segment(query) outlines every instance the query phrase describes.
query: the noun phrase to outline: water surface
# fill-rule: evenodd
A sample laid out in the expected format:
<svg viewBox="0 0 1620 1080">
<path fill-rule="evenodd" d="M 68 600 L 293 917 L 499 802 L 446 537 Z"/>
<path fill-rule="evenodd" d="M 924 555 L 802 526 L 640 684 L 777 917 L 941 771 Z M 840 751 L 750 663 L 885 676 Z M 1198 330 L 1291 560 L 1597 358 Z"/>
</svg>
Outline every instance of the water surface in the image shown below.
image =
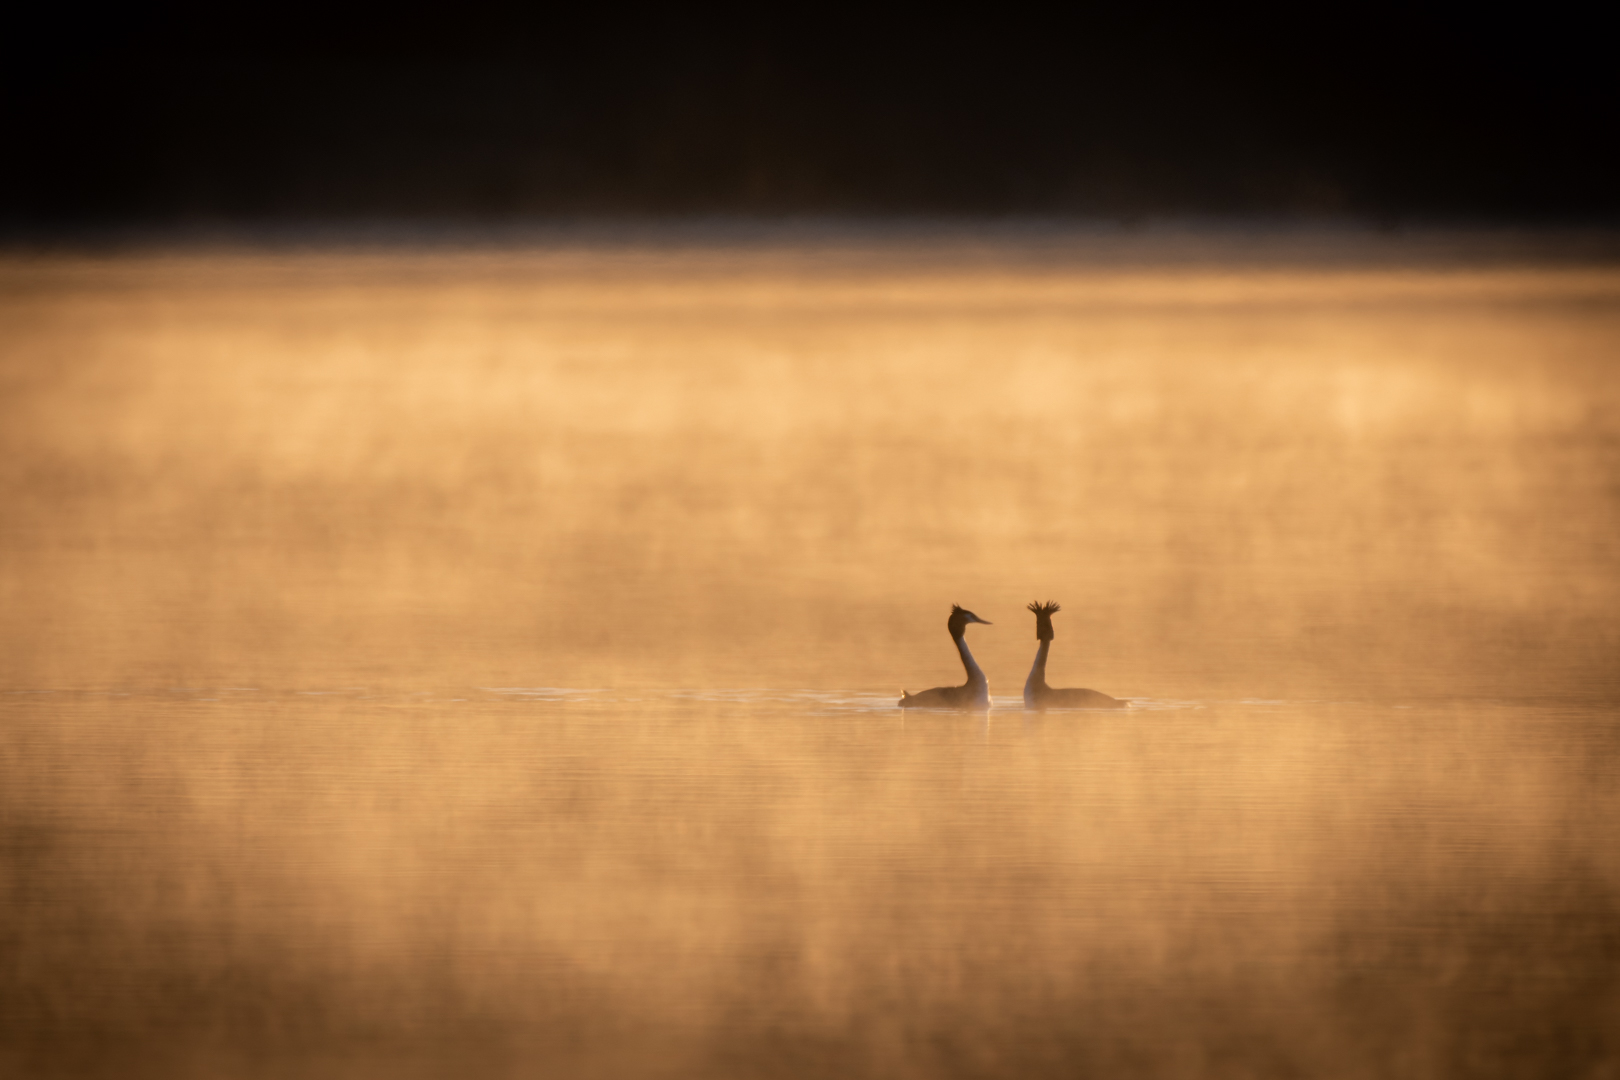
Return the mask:
<svg viewBox="0 0 1620 1080">
<path fill-rule="evenodd" d="M 904 713 L 872 697 L 811 692 L 568 692 L 512 689 L 394 695 L 351 690 L 277 694 L 241 689 L 110 696 L 64 693 L 5 697 L 8 1047 L 20 1074 L 191 1075 L 780 1075 L 1599 1075 L 1615 1061 L 1620 862 L 1613 843 L 1620 744 L 1611 711 L 1476 703 L 1415 707 L 1323 702 L 1173 702 L 1121 713 Z"/>
</svg>

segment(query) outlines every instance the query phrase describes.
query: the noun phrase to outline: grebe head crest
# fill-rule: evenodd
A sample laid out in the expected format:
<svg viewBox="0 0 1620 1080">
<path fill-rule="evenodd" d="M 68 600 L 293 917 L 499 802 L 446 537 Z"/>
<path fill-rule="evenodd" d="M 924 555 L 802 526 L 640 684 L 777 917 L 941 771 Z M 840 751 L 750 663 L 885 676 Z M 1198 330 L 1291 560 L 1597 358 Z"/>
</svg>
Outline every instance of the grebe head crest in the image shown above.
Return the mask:
<svg viewBox="0 0 1620 1080">
<path fill-rule="evenodd" d="M 972 612 L 953 603 L 950 617 L 948 621 L 948 628 L 953 637 L 961 634 L 969 623 L 979 623 L 987 625 L 992 625 L 989 621 L 981 618 Z"/>
<path fill-rule="evenodd" d="M 1051 616 L 1061 610 L 1059 604 L 1049 601 L 1044 604 L 1032 602 L 1026 608 L 1035 613 L 1037 621 L 1037 639 L 1043 641 L 1052 641 L 1055 635 L 1052 623 Z"/>
</svg>

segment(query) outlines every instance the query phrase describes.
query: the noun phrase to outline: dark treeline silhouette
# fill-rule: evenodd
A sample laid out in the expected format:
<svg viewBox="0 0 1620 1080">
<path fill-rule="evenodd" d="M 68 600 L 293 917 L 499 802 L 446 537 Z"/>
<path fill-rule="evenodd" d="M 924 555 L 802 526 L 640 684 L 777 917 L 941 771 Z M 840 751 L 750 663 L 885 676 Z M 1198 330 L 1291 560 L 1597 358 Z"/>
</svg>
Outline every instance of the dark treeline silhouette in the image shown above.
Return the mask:
<svg viewBox="0 0 1620 1080">
<path fill-rule="evenodd" d="M 1620 184 L 1609 158 L 1620 98 L 1599 25 L 1545 6 L 1519 14 L 1421 6 L 1312 8 L 1309 15 L 1227 11 L 1178 12 L 1123 5 L 1077 8 L 1055 23 L 1030 16 L 830 21 L 746 11 L 577 17 L 411 9 L 365 18 L 313 9 L 218 10 L 173 5 L 26 14 L 3 45 L 7 168 L 0 180 L 0 219 L 22 228 L 87 222 L 680 213 L 1066 213 L 1124 218 L 1161 214 L 1256 214 L 1607 220 L 1620 208 Z"/>
</svg>

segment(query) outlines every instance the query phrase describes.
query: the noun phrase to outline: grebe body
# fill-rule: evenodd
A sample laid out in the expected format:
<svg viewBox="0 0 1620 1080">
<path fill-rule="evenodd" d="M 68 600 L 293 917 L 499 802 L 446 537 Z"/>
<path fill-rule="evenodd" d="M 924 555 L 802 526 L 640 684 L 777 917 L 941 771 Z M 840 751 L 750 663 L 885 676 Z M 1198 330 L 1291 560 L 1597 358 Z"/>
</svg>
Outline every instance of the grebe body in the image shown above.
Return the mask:
<svg viewBox="0 0 1620 1080">
<path fill-rule="evenodd" d="M 965 641 L 966 626 L 973 623 L 992 624 L 958 605 L 953 605 L 947 626 L 967 675 L 967 682 L 961 686 L 937 687 L 914 694 L 904 691 L 898 705 L 902 708 L 926 708 L 968 710 L 988 710 L 990 706 L 987 678 L 973 657 Z"/>
<path fill-rule="evenodd" d="M 1061 609 L 1056 603 L 1049 602 L 1045 604 L 1031 603 L 1027 608 L 1036 614 L 1037 624 L 1038 652 L 1024 688 L 1025 709 L 1070 708 L 1095 709 L 1120 709 L 1128 706 L 1128 701 L 1115 698 L 1095 690 L 1074 688 L 1053 688 L 1047 685 L 1045 675 L 1047 661 L 1054 634 L 1051 617 Z"/>
</svg>

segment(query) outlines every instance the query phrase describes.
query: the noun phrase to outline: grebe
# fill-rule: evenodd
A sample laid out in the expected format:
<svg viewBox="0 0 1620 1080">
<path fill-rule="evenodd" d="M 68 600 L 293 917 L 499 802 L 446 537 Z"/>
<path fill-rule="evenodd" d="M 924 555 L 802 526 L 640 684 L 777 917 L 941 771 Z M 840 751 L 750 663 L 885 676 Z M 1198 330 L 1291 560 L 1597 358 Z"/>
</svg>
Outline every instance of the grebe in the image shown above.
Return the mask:
<svg viewBox="0 0 1620 1080">
<path fill-rule="evenodd" d="M 969 611 L 953 604 L 947 626 L 968 676 L 967 682 L 961 686 L 938 687 L 913 694 L 902 690 L 902 699 L 897 703 L 902 709 L 914 707 L 973 710 L 987 710 L 990 706 L 987 678 L 972 656 L 965 641 L 965 629 L 971 623 L 992 624 Z"/>
<path fill-rule="evenodd" d="M 1054 633 L 1051 616 L 1061 610 L 1057 603 L 1047 602 L 1046 604 L 1030 603 L 1027 608 L 1036 614 L 1037 624 L 1038 651 L 1024 689 L 1025 709 L 1044 709 L 1050 707 L 1104 709 L 1126 708 L 1127 702 L 1090 689 L 1056 689 L 1048 686 L 1045 679 L 1046 662 Z"/>
</svg>

